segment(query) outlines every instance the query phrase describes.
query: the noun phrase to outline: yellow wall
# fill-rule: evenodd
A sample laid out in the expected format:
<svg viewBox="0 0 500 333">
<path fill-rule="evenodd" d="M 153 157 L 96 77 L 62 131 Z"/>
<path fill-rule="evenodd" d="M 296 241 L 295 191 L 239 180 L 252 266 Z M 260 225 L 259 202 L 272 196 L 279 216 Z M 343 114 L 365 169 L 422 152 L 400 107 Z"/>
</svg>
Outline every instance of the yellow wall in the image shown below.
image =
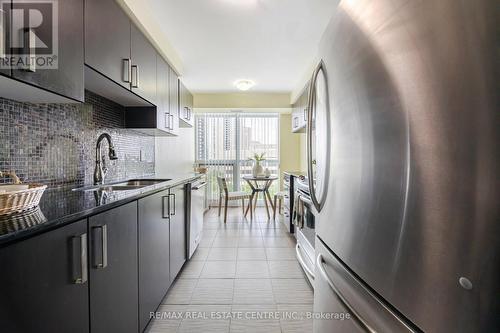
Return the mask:
<svg viewBox="0 0 500 333">
<path fill-rule="evenodd" d="M 214 94 L 194 93 L 194 108 L 290 108 L 290 93 L 212 93 Z"/>
<path fill-rule="evenodd" d="M 299 138 L 299 147 L 300 145 L 299 160 L 300 170 L 303 171 L 307 171 L 307 155 L 306 134 L 304 133 L 298 133 L 300 134 L 296 134 Z"/>
<path fill-rule="evenodd" d="M 300 142 L 300 134 L 296 134 L 292 133 L 291 128 L 292 121 L 291 120 L 291 114 L 280 114 L 280 155 L 281 189 L 283 185 L 283 171 L 299 171 L 304 169 L 301 169 L 300 156 L 301 151 Z"/>
</svg>

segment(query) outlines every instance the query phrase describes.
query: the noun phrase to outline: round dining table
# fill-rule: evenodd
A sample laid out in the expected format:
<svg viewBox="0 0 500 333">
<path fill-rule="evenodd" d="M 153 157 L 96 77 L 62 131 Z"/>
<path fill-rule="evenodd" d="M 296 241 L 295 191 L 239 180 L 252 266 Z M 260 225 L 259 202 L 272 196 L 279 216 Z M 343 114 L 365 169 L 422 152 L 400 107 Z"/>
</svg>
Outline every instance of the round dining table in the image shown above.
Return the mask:
<svg viewBox="0 0 500 333">
<path fill-rule="evenodd" d="M 245 217 L 247 216 L 249 209 L 255 209 L 259 193 L 262 193 L 264 201 L 266 208 L 268 219 L 270 218 L 269 205 L 274 211 L 274 207 L 269 190 L 269 189 L 273 182 L 279 178 L 276 176 L 269 176 L 271 177 L 259 176 L 256 177 L 252 176 L 243 176 L 242 178 L 248 183 L 252 191 L 251 197 L 248 204 L 247 208 L 245 212 Z M 254 203 L 252 208 L 252 202 Z"/>
</svg>

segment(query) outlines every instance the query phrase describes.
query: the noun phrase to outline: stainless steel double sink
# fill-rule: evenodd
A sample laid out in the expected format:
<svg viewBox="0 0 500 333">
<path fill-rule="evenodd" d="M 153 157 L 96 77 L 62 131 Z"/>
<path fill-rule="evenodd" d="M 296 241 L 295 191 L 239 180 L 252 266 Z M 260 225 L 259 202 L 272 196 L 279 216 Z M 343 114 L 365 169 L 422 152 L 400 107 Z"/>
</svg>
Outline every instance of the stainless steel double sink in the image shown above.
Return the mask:
<svg viewBox="0 0 500 333">
<path fill-rule="evenodd" d="M 73 189 L 73 191 L 105 191 L 109 192 L 116 191 L 125 191 L 138 190 L 147 187 L 159 184 L 165 182 L 172 180 L 170 179 L 132 179 L 122 182 L 113 183 L 77 188 Z"/>
</svg>

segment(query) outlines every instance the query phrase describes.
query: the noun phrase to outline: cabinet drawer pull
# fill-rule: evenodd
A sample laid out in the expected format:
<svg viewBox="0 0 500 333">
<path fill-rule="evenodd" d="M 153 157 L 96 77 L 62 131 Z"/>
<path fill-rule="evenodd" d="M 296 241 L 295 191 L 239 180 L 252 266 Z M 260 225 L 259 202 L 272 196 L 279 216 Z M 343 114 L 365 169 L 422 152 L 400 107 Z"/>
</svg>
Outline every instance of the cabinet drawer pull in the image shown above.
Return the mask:
<svg viewBox="0 0 500 333">
<path fill-rule="evenodd" d="M 93 257 L 94 267 L 98 269 L 107 268 L 107 225 L 103 225 L 101 226 L 96 226 L 92 228 L 92 234 L 93 252 Z M 97 241 L 99 233 L 100 235 L 100 249 L 97 249 L 98 242 Z M 101 253 L 99 258 L 98 253 Z"/>
<path fill-rule="evenodd" d="M 134 88 L 139 88 L 139 70 L 138 65 L 132 65 L 131 68 L 131 87 Z"/>
<path fill-rule="evenodd" d="M 131 71 L 131 59 L 122 59 L 122 63 L 123 69 L 122 67 L 123 75 L 123 81 L 127 83 L 130 83 Z"/>
<path fill-rule="evenodd" d="M 75 243 L 78 243 L 79 254 L 78 259 L 75 258 L 72 266 L 73 268 L 73 274 L 72 279 L 74 284 L 83 284 L 87 282 L 88 275 L 87 266 L 88 262 L 87 261 L 87 234 L 85 233 L 79 236 L 75 236 L 71 238 L 73 254 L 75 249 Z M 79 264 L 79 271 L 75 273 L 75 264 L 78 260 Z"/>
<path fill-rule="evenodd" d="M 173 216 L 176 215 L 176 198 L 175 194 L 169 194 L 169 197 L 174 200 L 173 201 L 169 200 L 169 215 Z M 171 210 L 173 207 L 173 211 Z"/>
<path fill-rule="evenodd" d="M 165 195 L 167 196 L 162 196 L 161 201 L 162 199 L 162 218 L 165 219 L 169 219 L 170 217 L 170 204 L 169 195 Z M 167 210 L 165 210 L 165 199 L 169 199 L 167 201 L 167 205 L 166 205 Z"/>
<path fill-rule="evenodd" d="M 165 119 L 165 128 L 167 129 L 171 129 L 170 118 L 169 112 L 168 114 L 166 111 L 164 115 Z"/>
<path fill-rule="evenodd" d="M 174 130 L 174 115 L 170 114 L 169 117 L 170 118 L 169 125 L 170 125 L 169 128 L 170 130 Z"/>
<path fill-rule="evenodd" d="M 31 28 L 27 27 L 29 28 L 24 28 L 22 29 L 23 37 L 22 35 L 24 46 L 24 54 L 28 54 L 29 60 L 28 64 L 24 64 L 20 69 L 28 72 L 36 72 L 36 57 L 35 50 L 36 46 L 35 35 L 32 31 Z"/>
</svg>

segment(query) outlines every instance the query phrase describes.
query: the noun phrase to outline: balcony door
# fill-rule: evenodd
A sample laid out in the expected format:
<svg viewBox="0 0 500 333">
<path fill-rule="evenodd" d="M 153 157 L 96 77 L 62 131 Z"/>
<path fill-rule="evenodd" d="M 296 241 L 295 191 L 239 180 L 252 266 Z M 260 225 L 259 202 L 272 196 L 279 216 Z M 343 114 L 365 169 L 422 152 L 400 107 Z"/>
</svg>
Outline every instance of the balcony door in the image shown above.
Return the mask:
<svg viewBox="0 0 500 333">
<path fill-rule="evenodd" d="M 273 176 L 279 176 L 279 116 L 275 113 L 204 113 L 196 115 L 196 163 L 201 166 L 206 166 L 208 170 L 207 178 L 208 182 L 208 198 L 210 206 L 218 204 L 219 193 L 216 176 L 224 176 L 228 182 L 230 191 L 251 191 L 243 176 L 252 174 L 252 168 L 255 163 L 249 159 L 255 154 L 264 154 L 266 160 L 262 162 L 264 169 L 268 168 Z M 272 184 L 271 195 L 279 190 L 279 179 Z"/>
</svg>

